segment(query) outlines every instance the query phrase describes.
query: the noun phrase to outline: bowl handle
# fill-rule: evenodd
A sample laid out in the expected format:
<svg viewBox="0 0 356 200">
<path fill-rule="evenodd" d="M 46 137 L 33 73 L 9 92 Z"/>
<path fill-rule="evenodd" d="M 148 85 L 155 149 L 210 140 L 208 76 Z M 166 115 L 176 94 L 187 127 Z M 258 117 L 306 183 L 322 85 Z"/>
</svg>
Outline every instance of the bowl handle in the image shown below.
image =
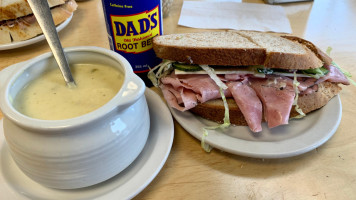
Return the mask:
<svg viewBox="0 0 356 200">
<path fill-rule="evenodd" d="M 121 97 L 122 99 L 122 100 L 119 106 L 121 108 L 125 108 L 131 105 L 137 101 L 143 94 L 144 96 L 144 92 L 146 88 L 146 87 L 142 79 L 140 78 L 135 74 L 134 75 L 133 73 L 132 78 L 126 85 L 126 89 L 125 87 Z"/>
</svg>

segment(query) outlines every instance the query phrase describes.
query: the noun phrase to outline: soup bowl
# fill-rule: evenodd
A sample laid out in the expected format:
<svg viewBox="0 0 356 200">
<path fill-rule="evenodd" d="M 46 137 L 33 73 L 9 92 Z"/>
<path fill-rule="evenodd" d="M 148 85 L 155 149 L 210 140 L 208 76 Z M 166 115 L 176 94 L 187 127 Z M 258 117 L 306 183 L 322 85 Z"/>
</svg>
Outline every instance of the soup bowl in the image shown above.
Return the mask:
<svg viewBox="0 0 356 200">
<path fill-rule="evenodd" d="M 16 95 L 33 80 L 39 78 L 48 68 L 56 68 L 57 64 L 53 57 L 52 53 L 46 53 L 16 66 L 12 66 L 0 72 L 0 108 L 4 116 L 3 125 L 5 139 L 11 155 L 18 167 L 31 179 L 47 187 L 61 189 L 72 189 L 90 186 L 104 181 L 118 174 L 130 165 L 141 152 L 147 140 L 150 126 L 150 122 L 147 103 L 144 94 L 145 86 L 142 80 L 134 74 L 130 65 L 124 57 L 112 51 L 97 47 L 72 47 L 64 49 L 70 65 L 79 63 L 108 65 L 116 68 L 123 74 L 124 80 L 121 88 L 113 98 L 98 109 L 78 117 L 60 120 L 42 120 L 29 117 L 16 110 L 13 105 Z M 4 73 L 3 71 L 11 69 L 11 73 Z"/>
</svg>

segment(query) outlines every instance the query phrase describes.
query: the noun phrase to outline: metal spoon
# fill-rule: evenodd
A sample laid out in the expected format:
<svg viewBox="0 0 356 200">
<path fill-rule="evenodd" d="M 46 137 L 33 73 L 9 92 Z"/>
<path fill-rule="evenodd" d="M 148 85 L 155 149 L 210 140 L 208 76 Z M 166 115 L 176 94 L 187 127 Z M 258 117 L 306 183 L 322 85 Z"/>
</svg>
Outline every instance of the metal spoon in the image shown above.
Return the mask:
<svg viewBox="0 0 356 200">
<path fill-rule="evenodd" d="M 75 87 L 76 85 L 69 67 L 69 65 L 65 55 L 60 41 L 58 35 L 47 0 L 27 0 L 42 30 L 56 60 L 58 64 L 63 76 L 66 83 L 68 87 Z"/>
</svg>

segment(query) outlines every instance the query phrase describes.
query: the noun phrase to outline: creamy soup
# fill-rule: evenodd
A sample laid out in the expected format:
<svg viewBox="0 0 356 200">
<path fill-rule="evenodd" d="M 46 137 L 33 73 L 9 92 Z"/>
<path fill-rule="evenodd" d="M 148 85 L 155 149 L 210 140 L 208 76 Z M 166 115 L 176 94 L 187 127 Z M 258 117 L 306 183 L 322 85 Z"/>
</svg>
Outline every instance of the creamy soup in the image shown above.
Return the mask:
<svg viewBox="0 0 356 200">
<path fill-rule="evenodd" d="M 68 88 L 65 83 L 62 75 L 58 68 L 47 72 L 42 75 L 37 79 L 29 83 L 16 97 L 14 101 L 14 107 L 20 112 L 33 118 L 48 120 L 56 120 L 72 118 L 88 113 L 102 106 L 115 96 L 121 87 L 124 79 L 124 75 L 119 70 L 109 66 L 93 64 L 76 64 L 71 66 L 72 73 L 77 85 L 75 88 Z"/>
</svg>

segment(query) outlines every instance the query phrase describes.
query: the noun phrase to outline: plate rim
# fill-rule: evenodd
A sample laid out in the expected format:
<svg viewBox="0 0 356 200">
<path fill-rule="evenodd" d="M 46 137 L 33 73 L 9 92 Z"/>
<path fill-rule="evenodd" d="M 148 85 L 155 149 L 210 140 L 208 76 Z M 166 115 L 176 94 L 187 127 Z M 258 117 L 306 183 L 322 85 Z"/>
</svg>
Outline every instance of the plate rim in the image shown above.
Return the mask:
<svg viewBox="0 0 356 200">
<path fill-rule="evenodd" d="M 339 95 L 335 95 L 323 108 L 317 110 L 312 113 L 308 114 L 305 118 L 300 120 L 305 120 L 313 114 L 313 115 L 327 111 L 329 109 L 336 109 L 337 114 L 329 116 L 321 115 L 324 118 L 317 121 L 320 123 L 326 118 L 331 123 L 327 123 L 329 132 L 322 132 L 322 134 L 311 134 L 310 132 L 314 131 L 322 124 L 314 124 L 313 129 L 302 133 L 294 137 L 279 141 L 253 141 L 232 137 L 225 134 L 218 130 L 208 130 L 209 134 L 205 139 L 205 142 L 214 148 L 237 155 L 248 157 L 266 159 L 272 159 L 292 157 L 306 153 L 320 146 L 330 139 L 335 133 L 341 121 L 342 113 L 342 107 Z M 201 120 L 205 120 L 204 119 L 189 112 L 182 113 L 170 107 L 171 112 L 175 120 L 190 134 L 200 141 L 203 133 L 203 126 L 198 126 L 200 132 L 197 131 L 197 125 L 192 125 L 193 121 L 198 121 L 202 124 Z M 280 148 L 295 142 L 299 143 L 297 148 L 291 149 L 289 151 L 279 152 L 278 153 L 269 151 L 266 147 L 273 148 L 277 152 Z M 300 141 L 306 138 L 311 137 L 312 142 L 308 141 L 308 145 L 304 145 Z M 249 145 L 253 147 L 253 151 L 241 148 L 241 146 L 245 146 Z M 245 129 L 248 131 L 247 127 L 240 126 L 240 129 Z M 228 142 L 228 147 L 222 142 Z M 188 116 L 190 120 L 185 120 Z"/>
<path fill-rule="evenodd" d="M 15 49 L 18 48 L 26 46 L 39 42 L 43 40 L 45 40 L 45 36 L 42 34 L 41 34 L 27 40 L 15 42 L 13 43 L 4 44 L 0 45 L 0 51 L 5 50 Z M 72 12 L 71 16 L 64 21 L 56 27 L 57 32 L 59 32 L 67 26 L 72 19 L 73 15 L 73 13 Z"/>
<path fill-rule="evenodd" d="M 151 157 L 145 161 L 141 164 L 140 168 L 134 175 L 130 177 L 127 182 L 141 180 L 141 183 L 137 187 L 133 187 L 132 191 L 125 191 L 124 194 L 119 192 L 124 192 L 119 189 L 128 184 L 126 182 L 122 185 L 118 185 L 113 189 L 104 194 L 101 194 L 91 197 L 97 199 L 106 199 L 113 196 L 119 197 L 125 199 L 130 199 L 134 197 L 144 190 L 156 177 L 162 169 L 168 158 L 172 148 L 174 137 L 174 126 L 173 119 L 169 110 L 165 103 L 162 100 L 155 92 L 148 88 L 146 88 L 145 95 L 150 111 L 155 108 L 155 112 L 153 112 L 151 118 L 155 117 L 156 119 L 158 114 L 165 119 L 167 123 L 163 125 L 162 121 L 158 121 L 154 122 L 154 127 L 155 125 L 157 130 L 154 134 L 150 133 L 149 137 L 153 138 L 156 137 L 156 141 L 151 141 L 150 148 L 153 148 L 151 154 L 143 155 Z M 0 182 L 0 191 L 3 191 L 2 194 L 9 198 L 18 200 L 26 199 L 30 198 L 25 194 L 20 194 L 19 191 L 14 188 L 14 186 L 7 182 L 7 178 L 4 176 L 3 161 L 1 158 L 0 163 L 0 180 L 3 180 L 5 182 Z M 3 118 L 0 118 L 0 151 L 3 151 L 4 148 L 8 148 L 4 137 L 2 128 Z M 144 167 L 149 164 L 153 164 L 157 167 L 151 169 L 149 173 L 143 171 L 148 169 Z M 161 140 L 166 140 L 166 146 L 160 145 L 155 145 L 152 143 L 163 141 Z M 157 158 L 153 159 L 152 155 L 158 155 L 162 154 L 158 163 Z M 148 174 L 146 177 L 142 178 L 142 176 L 138 177 L 139 172 L 143 173 Z M 164 129 L 165 134 L 158 134 Z M 77 197 L 74 194 L 73 197 L 66 198 L 68 199 Z M 157 106 L 163 107 L 157 110 Z M 126 169 L 132 169 L 133 166 L 130 167 Z M 27 176 L 26 179 L 30 180 Z M 163 148 L 166 151 L 162 151 Z M 21 176 L 25 176 L 23 173 Z M 141 151 L 140 155 L 143 153 Z M 136 160 L 133 162 L 137 162 Z"/>
</svg>

